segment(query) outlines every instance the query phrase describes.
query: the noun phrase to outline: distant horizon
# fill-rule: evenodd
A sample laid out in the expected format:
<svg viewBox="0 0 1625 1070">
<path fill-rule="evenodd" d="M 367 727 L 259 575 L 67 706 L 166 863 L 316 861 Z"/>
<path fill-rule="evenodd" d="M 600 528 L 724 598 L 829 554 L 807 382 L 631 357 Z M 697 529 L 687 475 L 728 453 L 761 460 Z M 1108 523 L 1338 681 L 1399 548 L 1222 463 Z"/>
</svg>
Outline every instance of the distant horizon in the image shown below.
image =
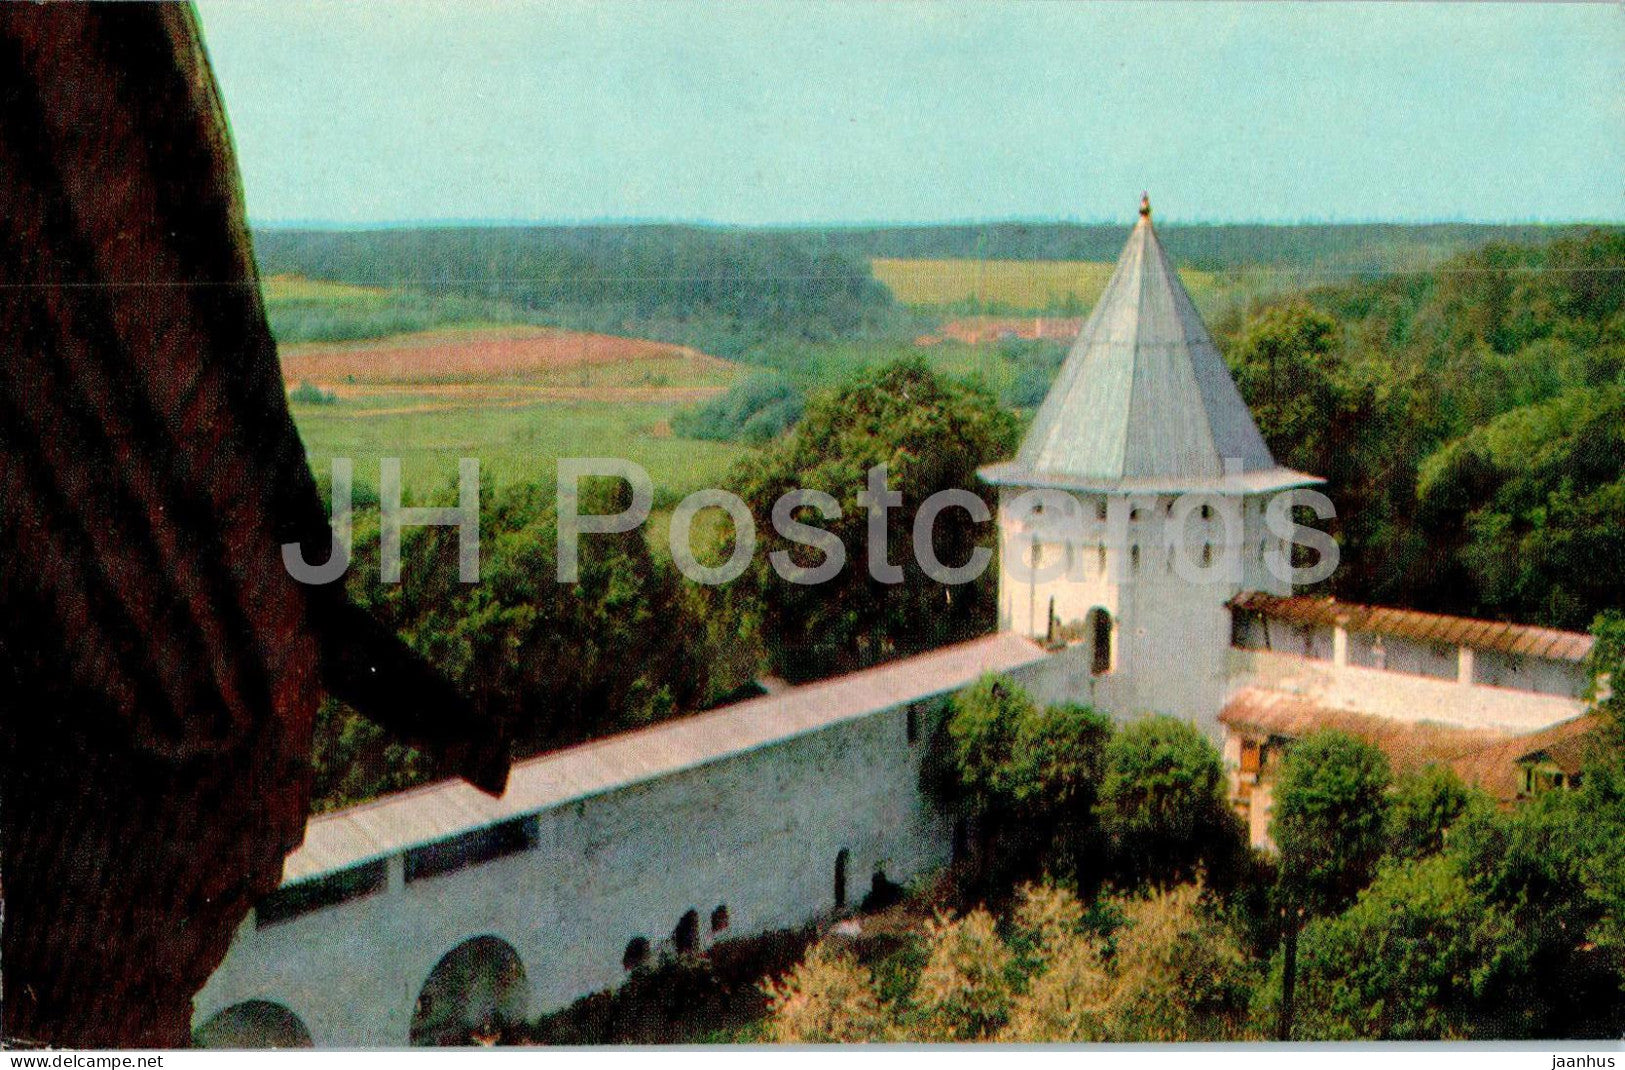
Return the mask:
<svg viewBox="0 0 1625 1070">
<path fill-rule="evenodd" d="M 907 220 L 737 223 L 704 219 L 599 217 L 575 219 L 434 218 L 348 222 L 331 220 L 248 220 L 251 230 L 362 232 L 394 230 L 489 229 L 662 226 L 714 230 L 757 231 L 809 231 L 1017 226 L 1133 227 L 1135 217 L 1090 219 L 1022 217 Z M 1625 228 L 1625 218 L 1519 219 L 1426 218 L 1227 219 L 1223 220 L 1156 218 L 1158 227 L 1329 227 L 1388 226 L 1418 228 L 1439 226 L 1571 228 L 1576 227 Z"/>
</svg>

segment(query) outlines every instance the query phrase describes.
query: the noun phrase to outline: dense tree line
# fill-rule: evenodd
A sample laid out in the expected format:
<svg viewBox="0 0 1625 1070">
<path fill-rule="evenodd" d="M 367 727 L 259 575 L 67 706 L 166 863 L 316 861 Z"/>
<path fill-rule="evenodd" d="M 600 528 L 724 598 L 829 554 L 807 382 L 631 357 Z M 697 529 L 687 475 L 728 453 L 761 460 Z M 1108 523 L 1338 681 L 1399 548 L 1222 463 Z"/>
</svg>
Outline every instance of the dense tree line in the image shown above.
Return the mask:
<svg viewBox="0 0 1625 1070">
<path fill-rule="evenodd" d="M 692 345 L 718 355 L 735 357 L 766 340 L 792 338 L 810 340 L 859 335 L 884 323 L 891 310 L 890 294 L 872 276 L 866 262 L 784 232 L 652 225 L 583 227 L 465 227 L 364 231 L 266 231 L 257 235 L 257 251 L 263 270 L 329 280 L 396 287 L 429 295 L 502 302 L 559 326 L 641 336 Z"/>
<path fill-rule="evenodd" d="M 1625 573 L 1625 243 L 1618 231 L 1597 231 L 1539 246 L 1494 246 L 1457 257 L 1435 271 L 1331 288 L 1270 305 L 1220 331 L 1238 384 L 1281 462 L 1327 477 L 1340 513 L 1334 529 L 1343 545 L 1343 566 L 1331 582 L 1335 593 L 1348 598 L 1584 629 L 1599 611 L 1619 603 L 1618 577 Z"/>
<path fill-rule="evenodd" d="M 1579 228 L 1540 225 L 1432 224 L 1206 224 L 1162 223 L 1157 228 L 1177 266 L 1219 271 L 1260 265 L 1336 274 L 1375 275 L 1395 270 L 1424 268 L 1456 253 L 1491 244 L 1539 244 L 1574 232 Z M 1001 222 L 981 224 L 907 226 L 800 231 L 810 241 L 821 241 L 846 254 L 863 258 L 986 259 L 1114 262 L 1123 248 L 1124 224 L 1115 222 L 1094 224 Z"/>
</svg>

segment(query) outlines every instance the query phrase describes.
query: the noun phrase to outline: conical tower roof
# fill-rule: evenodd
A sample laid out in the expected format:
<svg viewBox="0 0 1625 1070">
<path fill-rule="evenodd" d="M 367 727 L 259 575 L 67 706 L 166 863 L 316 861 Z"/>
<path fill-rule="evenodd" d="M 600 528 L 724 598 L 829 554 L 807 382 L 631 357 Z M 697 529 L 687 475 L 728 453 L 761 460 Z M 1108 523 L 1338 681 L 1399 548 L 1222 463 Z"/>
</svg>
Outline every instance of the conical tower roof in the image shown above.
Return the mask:
<svg viewBox="0 0 1625 1070">
<path fill-rule="evenodd" d="M 1196 308 L 1164 252 L 1152 224 L 1148 202 L 1142 201 L 1141 215 L 1100 298 L 1065 361 L 1014 461 L 983 469 L 983 477 L 996 484 L 1096 489 L 1265 491 L 1321 481 L 1276 465 Z"/>
</svg>

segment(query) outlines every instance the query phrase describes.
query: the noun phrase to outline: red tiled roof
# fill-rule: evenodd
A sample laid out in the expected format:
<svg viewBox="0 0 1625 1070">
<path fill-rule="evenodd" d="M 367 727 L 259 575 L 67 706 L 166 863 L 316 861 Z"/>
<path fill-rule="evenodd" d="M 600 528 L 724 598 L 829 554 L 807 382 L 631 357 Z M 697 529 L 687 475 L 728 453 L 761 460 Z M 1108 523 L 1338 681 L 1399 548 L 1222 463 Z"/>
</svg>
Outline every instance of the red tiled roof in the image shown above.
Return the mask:
<svg viewBox="0 0 1625 1070">
<path fill-rule="evenodd" d="M 1540 627 L 1341 602 L 1329 597 L 1279 597 L 1260 592 L 1244 592 L 1231 601 L 1232 607 L 1295 623 L 1329 626 L 1340 625 L 1351 631 L 1374 633 L 1427 642 L 1446 643 L 1522 656 L 1578 663 L 1586 658 L 1594 643 L 1590 635 Z"/>
<path fill-rule="evenodd" d="M 1509 804 L 1519 798 L 1521 790 L 1520 763 L 1543 757 L 1569 775 L 1580 769 L 1598 719 L 1588 713 L 1535 732 L 1511 736 L 1494 730 L 1463 729 L 1429 722 L 1409 722 L 1326 707 L 1299 696 L 1264 688 L 1241 688 L 1220 712 L 1219 722 L 1238 732 L 1297 739 L 1322 728 L 1342 731 L 1373 744 L 1384 753 L 1397 776 L 1434 764 L 1450 766 L 1465 783 L 1478 785 L 1498 801 Z"/>
<path fill-rule="evenodd" d="M 1520 764 L 1542 758 L 1553 763 L 1566 774 L 1573 775 L 1582 765 L 1598 723 L 1593 715 L 1583 715 L 1542 730 L 1520 736 L 1476 750 L 1453 761 L 1450 766 L 1467 782 L 1477 784 L 1500 802 L 1509 803 L 1519 798 L 1522 788 Z"/>
<path fill-rule="evenodd" d="M 1220 723 L 1239 732 L 1296 739 L 1320 729 L 1334 729 L 1370 742 L 1384 753 L 1397 776 L 1434 764 L 1449 764 L 1466 755 L 1508 740 L 1507 733 L 1491 729 L 1469 729 L 1428 722 L 1410 722 L 1323 706 L 1301 696 L 1265 688 L 1249 687 L 1236 691 L 1219 715 Z"/>
</svg>

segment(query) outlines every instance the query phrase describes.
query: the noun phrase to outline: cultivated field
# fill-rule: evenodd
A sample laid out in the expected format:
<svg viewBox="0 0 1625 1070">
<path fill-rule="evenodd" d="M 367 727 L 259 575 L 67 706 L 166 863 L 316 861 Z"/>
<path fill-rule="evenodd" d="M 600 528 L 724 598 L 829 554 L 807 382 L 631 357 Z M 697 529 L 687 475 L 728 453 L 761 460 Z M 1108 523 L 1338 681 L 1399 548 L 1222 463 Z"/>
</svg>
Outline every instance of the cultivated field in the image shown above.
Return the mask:
<svg viewBox="0 0 1625 1070">
<path fill-rule="evenodd" d="M 722 389 L 736 377 L 733 364 L 681 345 L 542 327 L 510 326 L 429 331 L 364 343 L 318 343 L 282 348 L 283 377 L 291 386 L 304 381 L 344 394 L 383 384 L 468 387 L 478 384 L 518 384 L 583 391 L 630 387 L 682 389 L 689 398 Z"/>
<path fill-rule="evenodd" d="M 1095 304 L 1115 265 L 1106 262 L 945 259 L 872 259 L 872 272 L 902 304 L 924 309 L 972 306 L 995 311 L 1012 312 L 1082 314 Z M 1185 268 L 1178 271 L 1194 302 L 1210 323 L 1238 305 L 1303 283 L 1296 273 L 1254 269 L 1219 273 Z"/>
<path fill-rule="evenodd" d="M 741 374 L 732 363 L 685 347 L 644 340 L 520 325 L 439 329 L 362 342 L 284 345 L 280 355 L 293 413 L 315 470 L 326 473 L 334 455 L 352 458 L 358 482 L 376 486 L 381 457 L 400 457 L 408 488 L 418 494 L 454 483 L 460 457 L 475 457 L 497 484 L 519 481 L 551 482 L 559 456 L 622 457 L 647 467 L 664 499 L 719 481 L 745 446 L 673 439 L 669 422 L 675 411 L 724 391 Z"/>
</svg>

